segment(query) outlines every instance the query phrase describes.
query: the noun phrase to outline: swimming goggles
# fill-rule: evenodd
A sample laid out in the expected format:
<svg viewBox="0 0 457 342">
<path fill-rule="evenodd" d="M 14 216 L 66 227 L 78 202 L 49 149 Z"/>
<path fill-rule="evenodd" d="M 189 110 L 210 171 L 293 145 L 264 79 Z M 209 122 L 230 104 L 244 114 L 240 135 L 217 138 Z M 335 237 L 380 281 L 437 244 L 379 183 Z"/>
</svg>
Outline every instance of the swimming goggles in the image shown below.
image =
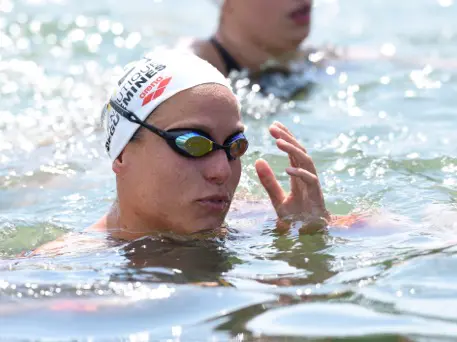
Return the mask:
<svg viewBox="0 0 457 342">
<path fill-rule="evenodd" d="M 133 123 L 140 125 L 164 139 L 173 150 L 186 157 L 196 158 L 203 157 L 214 151 L 221 150 L 225 150 L 228 160 L 234 160 L 244 155 L 248 148 L 248 141 L 244 134 L 240 132 L 236 133 L 231 136 L 221 145 L 214 142 L 208 134 L 198 129 L 174 129 L 166 131 L 144 122 L 134 113 L 123 108 L 110 99 L 109 105 L 124 118 Z"/>
</svg>

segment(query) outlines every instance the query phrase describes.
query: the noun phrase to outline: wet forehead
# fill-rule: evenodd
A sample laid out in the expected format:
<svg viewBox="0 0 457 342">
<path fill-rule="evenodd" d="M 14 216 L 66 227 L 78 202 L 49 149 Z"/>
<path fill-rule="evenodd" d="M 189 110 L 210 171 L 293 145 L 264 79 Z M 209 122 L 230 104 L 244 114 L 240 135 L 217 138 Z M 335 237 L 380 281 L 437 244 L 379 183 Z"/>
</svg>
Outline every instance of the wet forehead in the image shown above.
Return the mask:
<svg viewBox="0 0 457 342">
<path fill-rule="evenodd" d="M 237 101 L 231 91 L 225 87 L 220 85 L 209 84 L 196 87 L 182 92 L 174 96 L 162 104 L 153 114 L 148 121 L 166 130 L 176 128 L 197 128 L 202 129 L 211 134 L 218 135 L 230 134 L 237 130 L 242 130 L 243 127 Z"/>
</svg>

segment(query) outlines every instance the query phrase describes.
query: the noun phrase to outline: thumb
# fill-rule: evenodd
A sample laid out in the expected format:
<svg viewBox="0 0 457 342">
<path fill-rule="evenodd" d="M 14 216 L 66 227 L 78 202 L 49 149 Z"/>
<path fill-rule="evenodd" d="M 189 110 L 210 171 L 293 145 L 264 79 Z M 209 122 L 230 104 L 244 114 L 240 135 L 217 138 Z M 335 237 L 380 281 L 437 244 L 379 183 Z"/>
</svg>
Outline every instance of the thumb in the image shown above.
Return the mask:
<svg viewBox="0 0 457 342">
<path fill-rule="evenodd" d="M 276 210 L 284 201 L 286 196 L 281 186 L 277 180 L 272 169 L 266 161 L 262 159 L 258 159 L 255 164 L 256 171 L 261 183 L 267 192 L 269 196 L 273 206 Z"/>
</svg>

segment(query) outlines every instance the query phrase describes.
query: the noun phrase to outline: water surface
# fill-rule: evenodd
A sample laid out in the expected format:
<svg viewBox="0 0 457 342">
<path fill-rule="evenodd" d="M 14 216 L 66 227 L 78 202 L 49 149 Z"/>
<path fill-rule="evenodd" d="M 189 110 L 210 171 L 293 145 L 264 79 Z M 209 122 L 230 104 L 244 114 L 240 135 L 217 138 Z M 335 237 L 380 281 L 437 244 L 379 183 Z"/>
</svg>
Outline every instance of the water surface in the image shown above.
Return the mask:
<svg viewBox="0 0 457 342">
<path fill-rule="evenodd" d="M 115 197 L 114 180 L 103 146 L 103 134 L 99 126 L 99 114 L 116 69 L 154 47 L 173 44 L 183 35 L 208 36 L 215 24 L 218 9 L 212 2 L 175 0 L 121 2 L 113 0 L 50 1 L 4 0 L 0 2 L 0 272 L 0 339 L 7 341 L 41 340 L 122 341 L 174 340 L 191 341 L 292 341 L 315 340 L 380 341 L 416 341 L 453 340 L 457 338 L 457 299 L 456 258 L 457 132 L 456 105 L 457 75 L 452 63 L 436 63 L 440 60 L 452 60 L 457 54 L 457 6 L 453 0 L 422 0 L 408 1 L 378 0 L 316 1 L 311 43 L 357 47 L 357 60 L 337 62 L 316 74 L 316 86 L 309 96 L 298 96 L 271 115 L 276 100 L 246 96 L 245 117 L 252 148 L 245 159 L 240 191 L 266 199 L 253 173 L 253 161 L 260 156 L 270 161 L 284 186 L 289 187 L 284 170 L 288 159 L 273 146 L 266 129 L 273 120 L 280 120 L 291 128 L 310 152 L 318 167 L 329 209 L 337 214 L 369 210 L 396 216 L 396 224 L 380 224 L 370 228 L 303 236 L 294 231 L 282 236 L 275 232 L 273 210 L 243 205 L 228 218 L 232 233 L 228 240 L 191 241 L 177 245 L 164 240 L 146 239 L 118 246 L 105 246 L 76 243 L 62 253 L 49 257 L 19 258 L 15 255 L 69 232 L 76 236 L 105 212 Z M 379 50 L 395 53 L 395 62 L 376 57 Z M 428 59 L 436 61 L 432 67 L 423 62 Z"/>
</svg>

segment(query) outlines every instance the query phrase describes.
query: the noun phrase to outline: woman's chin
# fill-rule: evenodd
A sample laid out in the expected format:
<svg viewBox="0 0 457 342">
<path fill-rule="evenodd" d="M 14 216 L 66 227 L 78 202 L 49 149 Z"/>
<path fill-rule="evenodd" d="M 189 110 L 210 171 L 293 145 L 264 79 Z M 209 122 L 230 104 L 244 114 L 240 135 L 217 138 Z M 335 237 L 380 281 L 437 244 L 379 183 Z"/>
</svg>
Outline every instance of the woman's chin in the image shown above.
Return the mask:
<svg viewBox="0 0 457 342">
<path fill-rule="evenodd" d="M 187 230 L 187 234 L 195 234 L 211 232 L 219 230 L 223 225 L 224 224 L 225 216 L 221 218 L 206 218 L 195 224 L 192 229 Z"/>
</svg>

